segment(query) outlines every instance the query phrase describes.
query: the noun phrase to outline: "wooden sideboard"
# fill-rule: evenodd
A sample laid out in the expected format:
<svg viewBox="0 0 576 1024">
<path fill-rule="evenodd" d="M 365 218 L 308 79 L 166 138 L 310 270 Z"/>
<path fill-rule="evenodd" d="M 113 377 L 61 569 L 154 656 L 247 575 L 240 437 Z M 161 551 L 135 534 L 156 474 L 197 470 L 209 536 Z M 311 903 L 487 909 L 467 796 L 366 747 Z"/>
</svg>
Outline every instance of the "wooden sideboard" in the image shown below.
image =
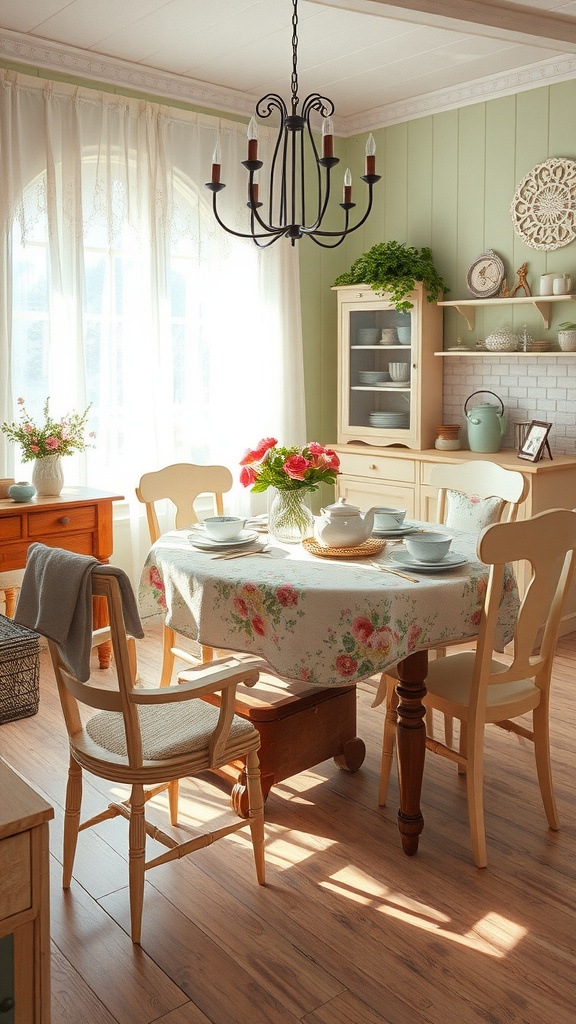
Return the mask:
<svg viewBox="0 0 576 1024">
<path fill-rule="evenodd" d="M 456 464 L 463 461 L 484 460 L 494 462 L 507 469 L 522 472 L 528 484 L 527 497 L 520 507 L 519 518 L 527 518 L 550 508 L 576 508 L 576 458 L 560 455 L 533 464 L 519 459 L 515 450 L 492 453 L 479 453 L 468 450 L 446 451 L 431 449 L 416 451 L 392 447 L 379 447 L 358 444 L 336 445 L 332 446 L 339 456 L 341 463 L 341 472 L 337 484 L 338 495 L 358 506 L 364 511 L 375 504 L 405 507 L 409 517 L 432 522 L 436 520 L 437 489 L 430 484 L 431 469 L 435 463 Z M 561 632 L 564 634 L 576 630 L 576 584 L 572 589 L 564 615 Z M 523 592 L 524 574 L 520 566 L 519 577 L 520 587 Z"/>
<path fill-rule="evenodd" d="M 15 1024 L 50 1024 L 49 846 L 48 821 L 54 817 L 54 810 L 17 774 L 5 762 L 0 761 L 0 915 L 0 939 L 2 966 L 0 974 L 0 1007 Z"/>
<path fill-rule="evenodd" d="M 102 562 L 108 562 L 113 550 L 113 519 L 112 502 L 124 499 L 123 496 L 82 487 L 66 487 L 58 497 L 36 497 L 28 502 L 17 503 L 10 499 L 0 499 L 0 573 L 25 568 L 28 547 L 32 544 L 39 542 L 52 547 L 58 547 L 81 554 L 93 556 Z M 14 591 L 9 587 L 6 591 L 6 614 L 11 617 L 14 607 Z M 108 649 L 104 644 L 99 650 L 100 665 L 105 668 L 109 663 Z M 104 624 L 100 601 L 95 607 L 95 626 Z"/>
</svg>

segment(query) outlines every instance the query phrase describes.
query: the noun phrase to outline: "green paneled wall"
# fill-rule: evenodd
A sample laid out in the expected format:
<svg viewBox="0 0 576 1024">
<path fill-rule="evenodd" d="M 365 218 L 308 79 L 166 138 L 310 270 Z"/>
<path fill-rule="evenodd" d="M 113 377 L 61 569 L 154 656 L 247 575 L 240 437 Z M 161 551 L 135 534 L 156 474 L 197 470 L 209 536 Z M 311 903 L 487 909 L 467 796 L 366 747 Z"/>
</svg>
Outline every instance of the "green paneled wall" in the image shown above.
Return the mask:
<svg viewBox="0 0 576 1024">
<path fill-rule="evenodd" d="M 533 166 L 551 157 L 576 158 L 576 80 L 449 111 L 374 131 L 377 147 L 377 171 L 384 176 L 375 191 L 375 207 L 366 225 L 327 256 L 303 240 L 300 250 L 309 435 L 327 443 L 336 439 L 336 299 L 329 285 L 362 252 L 378 241 L 393 239 L 418 247 L 430 245 L 437 266 L 451 291 L 447 298 L 467 298 L 466 272 L 473 259 L 487 248 L 493 248 L 504 259 L 509 287 L 516 281 L 516 270 L 526 261 L 532 292 L 537 293 L 539 276 L 546 271 L 570 272 L 576 280 L 576 242 L 547 254 L 528 247 L 514 232 L 509 210 L 516 186 Z M 477 311 L 475 331 L 470 335 L 463 319 L 452 309 L 445 310 L 445 344 L 454 344 L 460 335 L 470 344 L 477 338 L 485 337 L 503 318 L 520 330 L 524 322 L 535 336 L 555 336 L 557 321 L 547 333 L 531 307 Z M 363 184 L 357 179 L 363 171 L 365 136 L 339 141 L 340 168 L 349 165 L 353 174 L 354 199 L 363 210 Z"/>
</svg>

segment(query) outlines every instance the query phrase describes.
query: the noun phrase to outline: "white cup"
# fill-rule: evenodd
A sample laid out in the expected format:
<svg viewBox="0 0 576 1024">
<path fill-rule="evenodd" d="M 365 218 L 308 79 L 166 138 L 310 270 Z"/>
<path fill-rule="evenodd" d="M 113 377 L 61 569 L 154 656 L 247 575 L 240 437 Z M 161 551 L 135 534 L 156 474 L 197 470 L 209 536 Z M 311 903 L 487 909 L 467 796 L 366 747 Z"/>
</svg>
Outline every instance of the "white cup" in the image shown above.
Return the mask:
<svg viewBox="0 0 576 1024">
<path fill-rule="evenodd" d="M 555 278 L 559 275 L 551 274 L 545 274 L 540 277 L 540 285 L 539 289 L 540 295 L 549 295 L 553 294 L 553 285 Z"/>
<path fill-rule="evenodd" d="M 553 294 L 555 295 L 568 294 L 572 285 L 571 277 L 566 274 L 565 274 L 554 277 L 553 283 Z"/>
<path fill-rule="evenodd" d="M 406 514 L 406 510 L 392 507 L 378 507 L 374 509 L 374 529 L 382 531 L 399 529 L 403 524 Z"/>
<path fill-rule="evenodd" d="M 237 538 L 245 526 L 246 519 L 232 516 L 213 516 L 204 519 L 203 524 L 208 535 L 212 540 L 223 541 L 231 541 Z"/>
</svg>

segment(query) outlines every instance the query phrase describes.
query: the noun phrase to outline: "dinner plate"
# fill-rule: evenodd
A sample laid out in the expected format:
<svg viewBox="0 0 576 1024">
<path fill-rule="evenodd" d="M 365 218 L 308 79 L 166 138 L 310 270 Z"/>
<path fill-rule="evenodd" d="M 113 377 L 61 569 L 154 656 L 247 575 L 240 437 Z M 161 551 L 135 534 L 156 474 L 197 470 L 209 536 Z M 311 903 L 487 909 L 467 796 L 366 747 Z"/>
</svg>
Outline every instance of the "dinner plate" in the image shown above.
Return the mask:
<svg viewBox="0 0 576 1024">
<path fill-rule="evenodd" d="M 188 534 L 188 539 L 193 546 L 203 550 L 213 550 L 231 548 L 239 548 L 250 544 L 259 537 L 258 532 L 253 530 L 243 530 L 234 541 L 219 541 L 210 539 L 207 534 L 203 534 L 201 530 Z"/>
<path fill-rule="evenodd" d="M 389 537 L 389 538 L 402 536 L 414 532 L 419 528 L 411 524 L 405 524 L 400 527 L 391 529 L 385 529 L 381 530 L 376 528 L 372 529 L 372 535 L 379 537 Z"/>
<path fill-rule="evenodd" d="M 392 554 L 393 560 L 404 567 L 421 572 L 436 572 L 452 569 L 463 565 L 469 562 L 467 558 L 450 551 L 447 554 L 442 560 L 435 562 L 423 562 L 413 558 L 406 552 L 399 551 Z"/>
</svg>

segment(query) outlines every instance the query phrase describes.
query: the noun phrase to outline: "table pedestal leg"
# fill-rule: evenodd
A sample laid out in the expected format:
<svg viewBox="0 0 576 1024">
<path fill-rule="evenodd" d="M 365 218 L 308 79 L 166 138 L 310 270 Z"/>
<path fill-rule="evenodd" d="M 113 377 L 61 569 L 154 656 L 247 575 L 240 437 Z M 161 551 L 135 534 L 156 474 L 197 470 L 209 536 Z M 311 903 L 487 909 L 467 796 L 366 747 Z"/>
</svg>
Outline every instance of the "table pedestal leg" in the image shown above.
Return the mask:
<svg viewBox="0 0 576 1024">
<path fill-rule="evenodd" d="M 425 683 L 428 661 L 427 650 L 416 652 L 397 664 L 397 672 L 399 679 L 396 689 L 399 698 L 397 736 L 397 750 L 400 802 L 398 822 L 404 852 L 408 855 L 413 855 L 417 852 L 419 839 L 424 823 L 420 808 L 420 798 L 424 766 L 426 730 L 424 721 L 425 711 L 422 700 L 426 693 Z"/>
</svg>

